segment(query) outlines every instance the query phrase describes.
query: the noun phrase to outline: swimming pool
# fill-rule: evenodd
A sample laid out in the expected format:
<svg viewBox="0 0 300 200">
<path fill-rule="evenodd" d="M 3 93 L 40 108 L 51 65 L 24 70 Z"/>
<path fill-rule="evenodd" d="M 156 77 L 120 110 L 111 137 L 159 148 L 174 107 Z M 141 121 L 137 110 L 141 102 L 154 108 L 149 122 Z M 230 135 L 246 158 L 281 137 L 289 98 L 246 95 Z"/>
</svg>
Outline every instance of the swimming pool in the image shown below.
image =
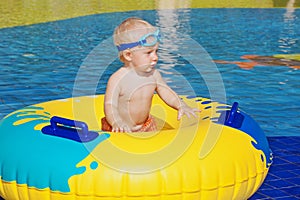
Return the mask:
<svg viewBox="0 0 300 200">
<path fill-rule="evenodd" d="M 224 86 L 227 104 L 238 100 L 242 109 L 254 117 L 265 131 L 268 136 L 299 136 L 300 111 L 300 104 L 299 100 L 300 86 L 299 80 L 300 70 L 293 68 L 278 65 L 274 62 L 267 66 L 256 66 L 252 69 L 246 70 L 238 67 L 234 62 L 250 62 L 240 57 L 246 55 L 272 56 L 278 54 L 299 54 L 300 50 L 300 11 L 296 9 L 292 11 L 285 9 L 249 9 L 243 8 L 225 9 L 192 9 L 187 8 L 171 10 L 146 10 L 98 14 L 57 21 L 38 24 L 0 29 L 1 50 L 0 57 L 0 119 L 10 112 L 25 106 L 54 99 L 71 97 L 74 92 L 74 83 L 78 72 L 86 58 L 94 48 L 102 42 L 110 38 L 115 26 L 127 17 L 132 16 L 142 17 L 159 27 L 164 34 L 165 40 L 160 49 L 160 62 L 158 66 L 167 82 L 180 94 L 189 94 L 191 89 L 198 95 L 209 97 L 214 91 L 207 87 L 207 83 L 202 74 L 196 73 L 189 61 L 173 51 L 184 43 L 181 38 L 188 37 L 202 46 L 213 60 L 224 60 L 223 64 L 217 63 L 217 73 L 221 74 L 222 83 L 211 80 L 216 85 Z M 121 65 L 116 59 L 106 68 L 96 88 L 96 93 L 104 93 L 107 79 L 111 73 Z M 93 93 L 94 89 L 89 86 L 89 76 L 93 76 L 93 70 L 88 70 L 86 77 L 81 77 L 84 90 L 78 92 L 83 95 Z M 181 87 L 182 76 L 190 84 L 191 88 Z M 193 52 L 195 57 L 199 56 L 197 49 L 182 49 Z M 99 56 L 99 60 L 104 59 Z"/>
<path fill-rule="evenodd" d="M 0 119 L 10 112 L 25 106 L 54 99 L 70 97 L 74 94 L 74 84 L 77 79 L 78 72 L 83 66 L 88 55 L 100 44 L 111 36 L 114 27 L 125 18 L 133 15 L 143 17 L 163 30 L 167 43 L 161 44 L 159 69 L 163 72 L 164 77 L 173 88 L 181 94 L 190 93 L 192 89 L 188 87 L 180 87 L 183 79 L 187 80 L 198 95 L 209 97 L 215 90 L 209 90 L 201 74 L 197 73 L 189 61 L 172 52 L 181 44 L 183 38 L 191 38 L 204 48 L 212 59 L 222 61 L 216 64 L 222 79 L 221 83 L 211 80 L 215 85 L 224 86 L 227 103 L 238 101 L 242 109 L 255 118 L 267 134 L 272 149 L 274 153 L 274 161 L 267 179 L 260 189 L 251 199 L 296 199 L 300 198 L 299 183 L 300 172 L 299 139 L 299 89 L 299 70 L 283 65 L 272 55 L 281 54 L 299 54 L 299 29 L 299 10 L 291 7 L 285 8 L 290 1 L 296 6 L 300 6 L 299 1 L 288 0 L 238 1 L 230 0 L 221 2 L 216 0 L 204 1 L 178 1 L 168 0 L 160 1 L 132 0 L 130 5 L 118 0 L 87 0 L 83 2 L 79 0 L 73 0 L 69 6 L 65 1 L 55 0 L 42 0 L 38 1 L 24 0 L 13 0 L 0 5 Z M 115 61 L 107 68 L 100 66 L 106 69 L 96 88 L 97 93 L 103 93 L 108 76 L 119 67 L 119 62 Z M 248 70 L 242 69 L 237 65 L 254 63 L 240 56 L 253 54 L 259 55 L 260 65 Z M 87 76 L 80 79 L 84 90 L 75 90 L 77 94 L 83 94 L 95 92 L 90 86 L 89 77 L 93 75 L 93 71 L 87 70 Z M 172 38 L 168 33 L 178 33 Z M 194 57 L 198 56 L 198 51 L 195 51 Z M 272 137 L 274 136 L 289 136 L 287 137 Z M 168 44 L 171 48 L 167 52 Z M 217 9 L 211 7 L 223 7 Z"/>
</svg>

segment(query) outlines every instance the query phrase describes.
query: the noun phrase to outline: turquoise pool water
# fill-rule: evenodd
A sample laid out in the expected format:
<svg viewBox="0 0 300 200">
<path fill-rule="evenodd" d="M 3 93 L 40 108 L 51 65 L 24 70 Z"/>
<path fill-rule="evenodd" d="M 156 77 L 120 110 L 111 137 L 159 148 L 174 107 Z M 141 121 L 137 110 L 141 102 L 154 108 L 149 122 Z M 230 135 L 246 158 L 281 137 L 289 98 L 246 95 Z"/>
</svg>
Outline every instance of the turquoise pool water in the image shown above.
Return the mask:
<svg viewBox="0 0 300 200">
<path fill-rule="evenodd" d="M 131 16 L 136 16 L 144 18 L 159 27 L 162 31 L 165 39 L 160 49 L 160 62 L 158 66 L 169 85 L 181 94 L 190 94 L 194 92 L 198 95 L 208 97 L 214 92 L 211 88 L 207 87 L 207 82 L 203 77 L 211 75 L 197 73 L 189 61 L 176 53 L 176 49 L 183 44 L 182 38 L 188 36 L 204 48 L 213 60 L 221 60 L 229 62 L 237 61 L 246 62 L 241 56 L 248 55 L 272 56 L 276 54 L 300 54 L 300 10 L 272 9 L 180 9 L 177 10 L 137 11 L 94 15 L 59 21 L 20 27 L 6 28 L 0 29 L 0 119 L 10 112 L 25 106 L 55 99 L 71 97 L 74 93 L 74 84 L 77 78 L 78 70 L 83 68 L 82 64 L 93 49 L 102 42 L 111 37 L 114 28 L 124 19 Z M 214 80 L 215 74 L 211 74 L 212 85 L 224 85 L 227 104 L 238 101 L 242 109 L 253 117 L 261 126 L 268 136 L 300 136 L 299 130 L 300 126 L 300 85 L 299 81 L 300 70 L 273 63 L 268 66 L 257 66 L 249 70 L 241 69 L 235 63 L 227 64 L 216 64 L 218 71 L 222 78 L 222 82 Z M 120 66 L 120 62 L 116 59 L 107 68 L 100 63 L 98 67 L 105 69 L 96 89 L 97 93 L 104 93 L 107 80 L 110 74 Z M 81 77 L 82 89 L 75 94 L 87 95 L 95 92 L 90 82 L 94 70 L 87 70 L 86 77 Z M 184 50 L 191 52 L 191 56 L 202 56 L 188 47 Z M 182 84 L 182 76 L 190 84 L 190 88 Z M 99 56 L 99 60 L 106 58 Z"/>
</svg>

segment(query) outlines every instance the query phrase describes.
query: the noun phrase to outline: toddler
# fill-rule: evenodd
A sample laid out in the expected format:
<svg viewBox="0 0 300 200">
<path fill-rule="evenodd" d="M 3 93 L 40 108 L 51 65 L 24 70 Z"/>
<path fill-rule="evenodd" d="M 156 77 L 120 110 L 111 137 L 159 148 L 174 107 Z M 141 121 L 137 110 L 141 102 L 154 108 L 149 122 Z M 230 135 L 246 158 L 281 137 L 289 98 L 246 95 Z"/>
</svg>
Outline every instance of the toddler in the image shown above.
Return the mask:
<svg viewBox="0 0 300 200">
<path fill-rule="evenodd" d="M 117 27 L 114 32 L 114 42 L 119 52 L 119 58 L 125 64 L 109 78 L 105 95 L 104 106 L 105 118 L 102 118 L 102 130 L 114 132 L 139 132 L 156 131 L 155 119 L 150 115 L 151 103 L 155 91 L 165 103 L 178 111 L 178 121 L 184 115 L 190 116 L 192 115 L 196 117 L 196 112 L 200 112 L 198 109 L 187 106 L 169 86 L 164 81 L 159 71 L 155 69 L 158 59 L 157 52 L 159 44 L 160 38 L 159 30 L 144 20 L 137 18 L 128 18 Z"/>
</svg>

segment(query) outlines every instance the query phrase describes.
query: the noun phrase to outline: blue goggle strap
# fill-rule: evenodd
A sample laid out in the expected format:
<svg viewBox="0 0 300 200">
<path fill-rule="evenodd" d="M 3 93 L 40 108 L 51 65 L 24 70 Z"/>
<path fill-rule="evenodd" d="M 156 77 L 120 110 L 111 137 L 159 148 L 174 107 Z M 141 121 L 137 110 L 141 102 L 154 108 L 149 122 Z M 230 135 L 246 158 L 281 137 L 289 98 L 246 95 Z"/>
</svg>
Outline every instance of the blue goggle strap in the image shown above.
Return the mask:
<svg viewBox="0 0 300 200">
<path fill-rule="evenodd" d="M 121 44 L 117 46 L 118 51 L 121 51 L 135 47 L 141 45 L 142 47 L 145 42 L 146 44 L 146 39 L 136 42 L 130 43 Z"/>
<path fill-rule="evenodd" d="M 146 34 L 146 35 L 141 38 L 138 42 L 129 43 L 121 44 L 117 46 L 118 51 L 122 51 L 128 49 L 138 46 L 151 46 L 155 45 L 158 41 L 160 42 L 161 35 L 159 34 L 159 30 L 158 30 L 153 33 Z M 157 39 L 155 41 L 149 44 L 147 42 L 147 38 L 151 36 L 153 36 Z"/>
</svg>

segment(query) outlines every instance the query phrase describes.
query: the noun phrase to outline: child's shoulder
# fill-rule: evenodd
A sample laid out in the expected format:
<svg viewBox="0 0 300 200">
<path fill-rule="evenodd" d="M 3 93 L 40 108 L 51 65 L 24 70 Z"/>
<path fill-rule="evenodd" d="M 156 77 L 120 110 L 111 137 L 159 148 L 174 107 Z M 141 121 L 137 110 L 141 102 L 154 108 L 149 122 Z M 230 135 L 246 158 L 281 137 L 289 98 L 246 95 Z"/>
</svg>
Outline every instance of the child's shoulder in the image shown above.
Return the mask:
<svg viewBox="0 0 300 200">
<path fill-rule="evenodd" d="M 117 78 L 117 79 L 123 76 L 124 76 L 125 72 L 126 74 L 126 69 L 123 67 L 120 68 L 112 74 L 110 78 L 113 79 Z"/>
<path fill-rule="evenodd" d="M 153 73 L 153 77 L 157 78 L 161 78 L 162 77 L 160 72 L 158 71 L 160 70 L 155 69 Z"/>
</svg>

